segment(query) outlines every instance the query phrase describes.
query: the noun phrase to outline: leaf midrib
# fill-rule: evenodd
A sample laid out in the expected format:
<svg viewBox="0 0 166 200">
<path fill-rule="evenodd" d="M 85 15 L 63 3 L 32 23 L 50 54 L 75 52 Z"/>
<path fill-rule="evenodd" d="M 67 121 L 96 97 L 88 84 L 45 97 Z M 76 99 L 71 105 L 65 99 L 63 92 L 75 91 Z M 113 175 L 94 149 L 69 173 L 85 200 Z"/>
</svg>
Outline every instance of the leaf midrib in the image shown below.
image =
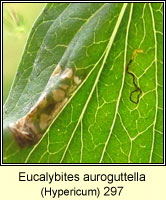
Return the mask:
<svg viewBox="0 0 166 200">
<path fill-rule="evenodd" d="M 155 60 L 154 58 L 155 62 L 155 81 L 156 87 L 155 89 L 156 93 L 155 91 L 156 97 L 156 101 L 155 114 L 153 129 L 152 143 L 149 162 L 150 164 L 152 161 L 153 153 L 154 149 L 155 133 L 155 127 L 157 122 L 158 108 L 158 94 L 157 90 L 158 80 L 157 73 L 158 69 L 157 62 L 157 40 L 156 35 L 155 22 L 154 17 L 153 10 L 151 6 L 151 3 L 149 3 L 149 6 L 152 18 L 152 21 L 154 33 L 155 49 Z"/>
</svg>

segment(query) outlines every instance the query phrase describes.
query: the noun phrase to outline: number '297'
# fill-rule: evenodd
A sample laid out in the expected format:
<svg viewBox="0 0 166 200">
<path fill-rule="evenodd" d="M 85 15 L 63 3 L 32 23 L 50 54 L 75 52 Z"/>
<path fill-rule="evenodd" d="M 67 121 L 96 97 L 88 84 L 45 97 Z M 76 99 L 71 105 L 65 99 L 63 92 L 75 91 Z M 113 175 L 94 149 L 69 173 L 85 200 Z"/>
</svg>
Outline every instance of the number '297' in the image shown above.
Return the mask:
<svg viewBox="0 0 166 200">
<path fill-rule="evenodd" d="M 123 189 L 123 187 L 121 186 L 117 186 L 119 187 L 104 187 L 104 196 L 117 196 L 115 195 L 120 196 Z"/>
</svg>

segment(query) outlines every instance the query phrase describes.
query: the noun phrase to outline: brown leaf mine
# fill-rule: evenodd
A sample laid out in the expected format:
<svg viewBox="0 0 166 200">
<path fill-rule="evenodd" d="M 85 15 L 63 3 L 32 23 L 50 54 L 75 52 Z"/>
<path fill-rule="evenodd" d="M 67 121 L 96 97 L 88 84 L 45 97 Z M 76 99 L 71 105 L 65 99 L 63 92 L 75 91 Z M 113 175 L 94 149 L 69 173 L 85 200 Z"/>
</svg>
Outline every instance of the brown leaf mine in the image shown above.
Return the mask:
<svg viewBox="0 0 166 200">
<path fill-rule="evenodd" d="M 36 103 L 35 104 L 25 116 L 19 119 L 15 122 L 9 124 L 9 129 L 13 135 L 15 139 L 21 148 L 23 148 L 27 146 L 36 144 L 51 124 L 55 118 L 62 109 L 67 102 L 72 93 L 76 90 L 81 81 L 79 77 L 75 76 L 75 73 L 72 68 L 65 68 L 61 67 L 59 63 L 51 75 L 49 80 L 43 92 Z"/>
<path fill-rule="evenodd" d="M 23 118 L 19 120 L 14 123 L 9 124 L 9 128 L 11 132 L 12 132 L 15 139 L 18 143 L 21 148 L 24 148 L 26 146 L 32 145 L 36 143 L 40 138 L 40 137 L 37 133 L 37 131 L 35 131 L 35 127 L 33 127 L 32 123 L 31 125 L 28 123 L 26 122 L 29 121 L 25 118 Z"/>
<path fill-rule="evenodd" d="M 132 72 L 129 70 L 129 67 L 134 60 L 137 53 L 143 53 L 143 50 L 141 49 L 135 49 L 132 53 L 130 60 L 126 67 L 126 72 L 132 76 L 133 80 L 133 84 L 135 88 L 132 92 L 131 90 L 130 97 L 130 101 L 135 104 L 138 104 L 139 102 L 140 97 L 142 93 L 142 90 L 141 89 L 136 82 L 136 75 Z M 134 93 L 138 93 L 136 101 L 134 98 L 133 100 L 133 95 Z"/>
</svg>

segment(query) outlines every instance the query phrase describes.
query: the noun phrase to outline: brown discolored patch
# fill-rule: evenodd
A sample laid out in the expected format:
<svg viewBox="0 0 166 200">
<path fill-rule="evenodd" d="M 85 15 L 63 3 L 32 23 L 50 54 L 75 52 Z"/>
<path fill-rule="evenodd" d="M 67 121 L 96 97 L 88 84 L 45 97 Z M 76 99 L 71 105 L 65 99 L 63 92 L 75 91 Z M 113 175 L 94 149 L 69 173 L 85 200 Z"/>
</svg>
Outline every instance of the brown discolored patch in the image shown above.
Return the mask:
<svg viewBox="0 0 166 200">
<path fill-rule="evenodd" d="M 60 86 L 61 89 L 66 90 L 69 88 L 69 85 L 63 84 Z"/>
<path fill-rule="evenodd" d="M 23 148 L 27 146 L 35 144 L 40 138 L 40 136 L 35 134 L 34 131 L 35 128 L 33 126 L 33 128 L 29 126 L 29 124 L 27 120 L 27 118 L 23 117 L 23 118 L 19 120 L 14 123 L 10 123 L 9 126 L 9 128 L 13 135 L 15 139 L 21 148 Z"/>
<path fill-rule="evenodd" d="M 48 127 L 49 116 L 45 114 L 42 114 L 40 117 L 40 128 L 42 129 L 46 129 L 47 125 Z"/>
<path fill-rule="evenodd" d="M 38 99 L 41 100 L 37 103 L 41 106 L 39 107 L 43 107 L 41 108 L 45 107 L 48 103 L 47 98 L 45 97 L 41 98 L 43 99 Z"/>
<path fill-rule="evenodd" d="M 63 90 L 59 89 L 55 89 L 54 91 L 53 89 L 53 99 L 57 102 L 62 101 L 65 97 L 65 92 Z"/>
<path fill-rule="evenodd" d="M 37 126 L 36 128 L 35 125 L 33 121 L 30 119 L 32 118 L 28 119 L 25 121 L 24 130 L 25 128 L 27 132 L 33 134 L 38 135 L 39 133 L 38 128 L 37 130 Z"/>
<path fill-rule="evenodd" d="M 73 73 L 72 69 L 70 68 L 66 68 L 62 74 L 61 77 L 62 79 L 66 79 L 66 78 L 70 79 L 72 77 Z"/>
<path fill-rule="evenodd" d="M 23 130 L 24 125 L 26 120 L 26 117 L 25 116 L 19 120 L 16 121 L 13 125 L 13 127 Z"/>
</svg>

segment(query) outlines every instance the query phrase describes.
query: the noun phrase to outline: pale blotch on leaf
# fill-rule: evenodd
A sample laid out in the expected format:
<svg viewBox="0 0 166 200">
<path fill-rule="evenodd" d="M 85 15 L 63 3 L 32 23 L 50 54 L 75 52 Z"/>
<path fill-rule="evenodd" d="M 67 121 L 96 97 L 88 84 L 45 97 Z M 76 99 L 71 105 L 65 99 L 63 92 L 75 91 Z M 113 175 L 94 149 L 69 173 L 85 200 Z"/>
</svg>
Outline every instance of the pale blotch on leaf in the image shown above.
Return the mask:
<svg viewBox="0 0 166 200">
<path fill-rule="evenodd" d="M 62 74 L 61 77 L 63 79 L 67 79 L 65 78 L 69 79 L 72 78 L 73 73 L 72 69 L 68 68 L 66 68 Z"/>
<path fill-rule="evenodd" d="M 54 71 L 53 72 L 51 76 L 51 78 L 60 74 L 62 70 L 60 65 L 58 64 Z"/>
<path fill-rule="evenodd" d="M 48 125 L 48 115 L 44 114 L 43 113 L 40 117 L 40 127 L 41 129 L 45 129 Z"/>
<path fill-rule="evenodd" d="M 69 85 L 63 84 L 60 86 L 61 89 L 66 90 L 69 88 Z"/>
<path fill-rule="evenodd" d="M 54 91 L 53 89 L 53 99 L 57 102 L 58 102 L 63 100 L 65 96 L 65 92 L 63 90 L 59 89 L 55 89 Z"/>
<path fill-rule="evenodd" d="M 74 82 L 77 86 L 78 85 L 81 83 L 81 79 L 78 78 L 80 77 L 74 76 Z"/>
</svg>

